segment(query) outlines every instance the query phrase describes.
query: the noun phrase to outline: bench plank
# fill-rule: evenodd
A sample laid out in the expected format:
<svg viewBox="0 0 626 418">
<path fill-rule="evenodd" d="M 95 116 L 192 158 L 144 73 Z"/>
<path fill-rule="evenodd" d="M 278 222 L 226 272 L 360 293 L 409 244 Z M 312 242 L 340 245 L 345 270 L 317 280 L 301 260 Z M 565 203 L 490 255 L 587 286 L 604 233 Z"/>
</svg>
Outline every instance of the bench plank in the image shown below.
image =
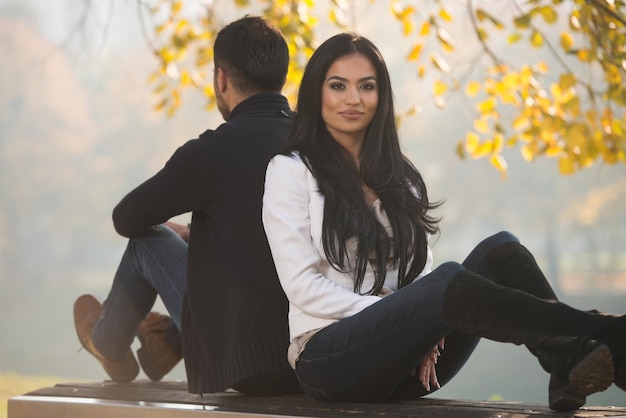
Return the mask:
<svg viewBox="0 0 626 418">
<path fill-rule="evenodd" d="M 208 418 L 304 417 L 315 418 L 343 418 L 357 416 L 393 418 L 425 417 L 434 418 L 472 418 L 575 417 L 626 417 L 626 407 L 587 407 L 571 413 L 556 413 L 543 405 L 511 402 L 497 402 L 439 399 L 430 397 L 414 400 L 383 403 L 348 403 L 344 402 L 330 403 L 316 401 L 306 395 L 297 395 L 266 397 L 256 397 L 230 392 L 200 396 L 187 393 L 186 382 L 161 382 L 137 381 L 127 384 L 118 384 L 106 381 L 102 382 L 59 384 L 52 387 L 44 388 L 8 400 L 8 418 L 23 418 L 52 416 L 63 418 L 108 418 L 130 416 L 134 418 L 179 418 L 194 417 L 201 414 Z"/>
</svg>

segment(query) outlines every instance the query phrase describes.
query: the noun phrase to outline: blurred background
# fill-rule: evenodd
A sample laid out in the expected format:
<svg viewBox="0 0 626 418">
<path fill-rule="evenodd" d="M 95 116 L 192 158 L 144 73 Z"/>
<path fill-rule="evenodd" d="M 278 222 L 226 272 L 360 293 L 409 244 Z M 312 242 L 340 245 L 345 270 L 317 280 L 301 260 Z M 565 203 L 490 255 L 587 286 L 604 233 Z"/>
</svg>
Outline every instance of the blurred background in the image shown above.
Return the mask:
<svg viewBox="0 0 626 418">
<path fill-rule="evenodd" d="M 44 376 L 65 381 L 101 380 L 107 378 L 97 362 L 80 345 L 73 329 L 72 308 L 75 297 L 88 292 L 104 300 L 126 242 L 112 230 L 111 209 L 127 192 L 161 168 L 177 147 L 222 122 L 216 109 L 207 110 L 205 98 L 200 93 L 186 92 L 183 106 L 172 118 L 154 110 L 157 101 L 147 80 L 157 64 L 148 47 L 136 12 L 137 2 L 111 0 L 106 7 L 95 7 L 91 1 L 0 0 L 0 330 L 0 379 L 4 376 Z M 404 120 L 400 128 L 404 148 L 425 178 L 432 200 L 446 200 L 440 209 L 442 233 L 432 241 L 436 264 L 450 260 L 461 261 L 477 242 L 488 235 L 503 229 L 513 231 L 534 254 L 563 301 L 583 309 L 600 309 L 623 314 L 626 310 L 626 174 L 625 165 L 594 165 L 569 177 L 559 174 L 555 161 L 543 158 L 531 163 L 524 160 L 516 148 L 503 151 L 509 166 L 506 180 L 485 160 L 460 160 L 454 149 L 473 121 L 465 100 L 452 98 L 442 110 L 433 102 L 430 87 L 417 77 L 414 66 L 407 64 L 399 27 L 380 24 L 381 3 L 361 2 L 356 30 L 371 39 L 381 50 L 392 73 L 397 109 L 418 108 L 417 114 Z M 451 383 L 433 396 L 462 399 L 520 401 L 547 404 L 548 377 L 524 347 L 482 341 L 467 365 Z M 588 398 L 588 404 L 626 406 L 626 394 L 614 387 Z M 320 41 L 339 31 L 334 25 L 321 25 L 317 33 Z M 168 378 L 185 380 L 182 362 Z M 94 7 L 87 21 L 82 20 L 85 7 Z M 228 21 L 245 14 L 234 9 Z"/>
</svg>

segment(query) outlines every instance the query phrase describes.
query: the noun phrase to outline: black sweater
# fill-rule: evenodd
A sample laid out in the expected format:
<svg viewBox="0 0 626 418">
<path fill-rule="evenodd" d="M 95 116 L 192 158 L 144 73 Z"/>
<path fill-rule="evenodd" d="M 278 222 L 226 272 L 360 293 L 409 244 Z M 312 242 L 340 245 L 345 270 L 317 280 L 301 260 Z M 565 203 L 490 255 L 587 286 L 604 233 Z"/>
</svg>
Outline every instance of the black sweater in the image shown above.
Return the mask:
<svg viewBox="0 0 626 418">
<path fill-rule="evenodd" d="M 283 144 L 289 126 L 291 113 L 287 100 L 278 93 L 264 93 L 248 98 L 234 108 L 227 122 L 180 147 L 157 174 L 129 193 L 114 209 L 113 217 L 116 230 L 122 235 L 129 237 L 182 213 L 193 212 L 188 258 L 187 289 L 183 308 L 182 327 L 183 350 L 190 393 L 211 393 L 225 390 L 237 381 L 259 373 L 289 369 L 286 355 L 289 342 L 287 315 L 288 304 L 277 277 L 261 219 L 265 171 L 269 160 Z"/>
</svg>

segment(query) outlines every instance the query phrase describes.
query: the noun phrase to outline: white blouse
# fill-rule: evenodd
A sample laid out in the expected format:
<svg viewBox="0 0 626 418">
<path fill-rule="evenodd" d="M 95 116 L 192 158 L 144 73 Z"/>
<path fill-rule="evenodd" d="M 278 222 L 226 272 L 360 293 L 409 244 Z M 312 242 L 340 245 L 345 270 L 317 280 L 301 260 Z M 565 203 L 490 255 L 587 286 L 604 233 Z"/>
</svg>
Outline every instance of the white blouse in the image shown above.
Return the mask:
<svg viewBox="0 0 626 418">
<path fill-rule="evenodd" d="M 303 347 L 303 342 L 293 341 L 306 332 L 308 339 L 313 335 L 312 331 L 321 329 L 343 318 L 351 316 L 380 300 L 380 296 L 364 295 L 353 292 L 354 282 L 350 274 L 335 270 L 325 256 L 322 244 L 322 227 L 324 208 L 324 198 L 319 192 L 317 181 L 298 155 L 292 157 L 277 155 L 270 162 L 267 169 L 263 205 L 263 222 L 281 285 L 289 301 L 289 324 L 291 340 L 296 346 L 290 349 L 290 357 L 294 362 Z M 383 295 L 397 289 L 397 271 L 387 272 Z M 374 267 L 369 263 L 363 280 L 362 291 L 367 292 L 374 285 Z M 379 200 L 371 206 L 378 219 L 391 233 L 389 222 Z M 356 258 L 356 238 L 347 243 L 349 266 Z M 426 265 L 418 279 L 429 273 L 432 266 L 432 254 L 429 247 Z"/>
</svg>

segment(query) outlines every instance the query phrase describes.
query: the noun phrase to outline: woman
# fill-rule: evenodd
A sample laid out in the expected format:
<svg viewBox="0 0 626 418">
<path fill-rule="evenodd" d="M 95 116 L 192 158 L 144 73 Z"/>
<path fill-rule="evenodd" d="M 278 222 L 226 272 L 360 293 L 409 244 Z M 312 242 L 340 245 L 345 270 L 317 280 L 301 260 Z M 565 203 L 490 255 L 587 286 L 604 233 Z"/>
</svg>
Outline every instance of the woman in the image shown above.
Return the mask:
<svg viewBox="0 0 626 418">
<path fill-rule="evenodd" d="M 626 390 L 626 316 L 617 317 L 577 310 L 556 301 L 556 296 L 531 255 L 512 234 L 503 231 L 481 242 L 462 264 L 448 262 L 431 272 L 432 259 L 427 238 L 438 231 L 438 220 L 428 214 L 437 205 L 430 202 L 420 172 L 401 154 L 395 122 L 389 74 L 380 52 L 368 39 L 346 32 L 329 39 L 318 48 L 307 65 L 299 91 L 297 112 L 288 139 L 288 150 L 272 159 L 267 170 L 263 214 L 264 224 L 281 284 L 290 302 L 289 320 L 291 337 L 289 360 L 306 392 L 318 400 L 355 401 L 383 401 L 392 397 L 420 397 L 448 382 L 458 372 L 473 351 L 480 337 L 526 345 L 550 374 L 550 408 L 570 411 L 584 404 L 587 396 L 615 384 Z"/>
</svg>

